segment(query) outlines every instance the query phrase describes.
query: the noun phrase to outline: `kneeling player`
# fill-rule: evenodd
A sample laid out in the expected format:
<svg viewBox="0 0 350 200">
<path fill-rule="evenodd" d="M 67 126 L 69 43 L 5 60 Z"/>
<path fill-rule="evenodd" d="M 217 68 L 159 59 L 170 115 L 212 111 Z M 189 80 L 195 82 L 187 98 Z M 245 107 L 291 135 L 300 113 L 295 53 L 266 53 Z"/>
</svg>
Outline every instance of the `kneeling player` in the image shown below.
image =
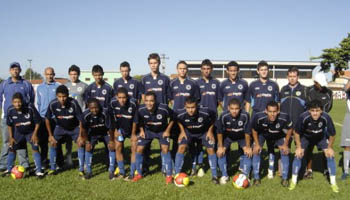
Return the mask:
<svg viewBox="0 0 350 200">
<path fill-rule="evenodd" d="M 172 163 L 171 156 L 169 151 L 170 131 L 172 127 L 173 123 L 173 113 L 170 109 L 166 104 L 156 103 L 156 94 L 151 91 L 145 94 L 145 105 L 141 105 L 137 113 L 137 117 L 139 121 L 140 131 L 137 147 L 136 154 L 136 167 L 138 174 L 134 177 L 132 181 L 136 182 L 142 178 L 142 171 L 143 155 L 144 149 L 147 144 L 151 143 L 153 139 L 157 138 L 161 146 L 161 153 L 162 161 L 164 160 L 166 172 L 166 184 L 172 183 Z"/>
<path fill-rule="evenodd" d="M 95 146 L 99 141 L 103 141 L 105 147 L 109 149 L 109 179 L 112 180 L 114 179 L 115 157 L 116 157 L 114 147 L 114 130 L 111 121 L 109 113 L 107 109 L 103 109 L 98 100 L 94 98 L 90 98 L 87 102 L 88 109 L 83 113 L 82 122 L 82 132 L 87 135 L 87 139 L 85 147 L 85 159 L 86 173 L 83 179 L 90 179 L 92 176 L 92 161 L 93 151 Z"/>
<path fill-rule="evenodd" d="M 228 110 L 222 113 L 219 118 L 216 122 L 218 143 L 218 148 L 217 152 L 218 160 L 219 167 L 222 173 L 222 177 L 220 179 L 220 184 L 226 184 L 229 179 L 227 171 L 227 160 L 225 152 L 230 149 L 230 147 L 233 142 L 237 142 L 240 148 L 244 149 L 244 154 L 243 159 L 239 162 L 243 162 L 243 166 L 242 170 L 244 174 L 248 176 L 250 172 L 252 151 L 250 144 L 251 137 L 250 136 L 251 132 L 251 128 L 250 121 L 248 113 L 241 109 L 241 105 L 239 101 L 234 98 L 229 101 L 228 106 Z"/>
<path fill-rule="evenodd" d="M 39 152 L 38 141 L 38 132 L 39 126 L 41 119 L 40 115 L 34 106 L 29 104 L 29 105 L 24 104 L 23 97 L 21 93 L 15 93 L 12 98 L 12 106 L 10 106 L 7 112 L 7 122 L 9 133 L 9 151 L 7 165 L 7 171 L 3 174 L 10 174 L 16 157 L 16 149 L 26 149 L 27 143 L 28 142 L 32 145 L 33 156 L 36 168 L 36 173 L 35 173 L 38 178 L 42 178 L 44 175 L 41 168 L 41 157 Z"/>
<path fill-rule="evenodd" d="M 266 140 L 268 145 L 273 147 L 277 146 L 280 151 L 282 163 L 282 180 L 281 184 L 285 187 L 289 186 L 288 185 L 289 157 L 289 149 L 288 145 L 292 132 L 292 123 L 286 113 L 280 113 L 279 106 L 276 102 L 272 101 L 268 103 L 264 112 L 257 113 L 254 117 L 252 124 L 252 135 L 254 140 L 253 155 L 253 170 L 254 180 L 253 185 L 260 185 L 260 175 L 259 177 L 261 151 L 263 146 Z"/>
<path fill-rule="evenodd" d="M 56 90 L 56 99 L 50 102 L 46 115 L 45 123 L 49 134 L 50 152 L 50 169 L 47 175 L 53 175 L 57 173 L 56 168 L 57 146 L 61 144 L 65 137 L 70 137 L 77 143 L 78 147 L 79 172 L 79 176 L 84 176 L 84 139 L 80 130 L 82 123 L 80 122 L 82 113 L 81 109 L 77 101 L 69 96 L 69 92 L 67 87 L 61 84 Z M 53 132 L 52 132 L 50 120 L 55 120 L 56 125 Z"/>
<path fill-rule="evenodd" d="M 294 136 L 296 144 L 296 150 L 295 157 L 293 162 L 292 171 L 292 179 L 288 190 L 292 190 L 296 188 L 298 174 L 301 166 L 301 161 L 304 155 L 304 150 L 311 146 L 317 145 L 318 149 L 323 149 L 325 155 L 327 159 L 327 163 L 330 174 L 330 181 L 333 192 L 340 192 L 336 183 L 336 166 L 334 156 L 333 144 L 335 139 L 335 135 L 336 133 L 333 122 L 331 118 L 327 113 L 322 111 L 321 106 L 321 102 L 318 100 L 314 100 L 309 103 L 308 107 L 308 111 L 304 112 L 299 118 L 295 127 Z M 329 138 L 327 141 L 327 135 L 328 134 Z"/>
<path fill-rule="evenodd" d="M 176 120 L 180 128 L 179 145 L 175 160 L 175 172 L 176 174 L 180 173 L 182 168 L 184 157 L 184 153 L 188 145 L 196 141 L 198 141 L 207 148 L 209 162 L 212 174 L 212 183 L 218 184 L 219 182 L 217 176 L 217 157 L 214 150 L 215 144 L 215 139 L 213 133 L 214 126 L 215 120 L 215 114 L 211 112 L 206 108 L 199 108 L 196 98 L 191 96 L 186 98 L 185 103 L 185 108 L 180 111 L 176 118 Z"/>
<path fill-rule="evenodd" d="M 115 145 L 117 158 L 117 162 L 119 170 L 118 178 L 124 178 L 124 180 L 128 181 L 133 179 L 136 168 L 135 161 L 135 155 L 137 144 L 136 128 L 137 128 L 135 115 L 137 111 L 136 99 L 129 98 L 128 91 L 124 88 L 119 88 L 116 92 L 116 97 L 111 100 L 110 107 L 110 111 L 113 116 L 113 121 L 115 128 Z M 131 138 L 131 163 L 130 176 L 126 177 L 124 165 L 124 159 L 123 155 L 124 143 L 125 138 Z"/>
</svg>

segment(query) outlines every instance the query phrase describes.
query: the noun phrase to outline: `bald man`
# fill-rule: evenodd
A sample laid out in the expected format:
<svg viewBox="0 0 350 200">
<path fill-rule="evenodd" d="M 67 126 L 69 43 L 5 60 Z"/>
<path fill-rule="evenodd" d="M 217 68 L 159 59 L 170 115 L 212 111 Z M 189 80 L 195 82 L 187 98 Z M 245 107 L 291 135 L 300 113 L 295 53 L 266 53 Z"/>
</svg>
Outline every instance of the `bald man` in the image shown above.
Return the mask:
<svg viewBox="0 0 350 200">
<path fill-rule="evenodd" d="M 56 88 L 61 84 L 55 81 L 55 72 L 53 68 L 51 67 L 47 67 L 44 71 L 45 80 L 46 81 L 39 85 L 36 91 L 36 96 L 37 110 L 39 111 L 40 115 L 43 119 L 40 125 L 40 128 L 38 132 L 39 142 L 40 149 L 42 162 L 44 166 L 48 164 L 48 135 L 47 130 L 45 124 L 45 115 L 47 111 L 49 104 L 52 100 L 56 98 Z M 54 127 L 53 125 L 50 127 Z"/>
</svg>

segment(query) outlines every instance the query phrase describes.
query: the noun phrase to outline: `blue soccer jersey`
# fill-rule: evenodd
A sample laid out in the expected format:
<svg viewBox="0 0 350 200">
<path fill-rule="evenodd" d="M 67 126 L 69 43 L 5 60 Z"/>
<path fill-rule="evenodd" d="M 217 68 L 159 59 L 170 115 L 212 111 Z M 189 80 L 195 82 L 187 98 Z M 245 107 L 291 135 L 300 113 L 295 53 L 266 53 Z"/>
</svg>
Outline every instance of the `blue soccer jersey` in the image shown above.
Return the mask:
<svg viewBox="0 0 350 200">
<path fill-rule="evenodd" d="M 238 116 L 237 117 L 233 117 L 230 113 L 229 111 L 224 111 L 216 122 L 217 133 L 219 134 L 223 134 L 224 137 L 228 137 L 234 140 L 244 139 L 245 138 L 245 134 L 250 134 L 251 132 L 251 125 L 249 115 L 248 113 L 242 110 L 241 110 Z"/>
<path fill-rule="evenodd" d="M 89 109 L 88 109 L 84 111 L 82 115 L 82 124 L 84 128 L 85 129 L 86 129 L 89 136 L 104 135 L 106 135 L 108 130 L 113 129 L 113 126 L 111 122 L 111 118 L 107 109 L 102 110 L 99 114 L 95 115 L 92 114 Z"/>
<path fill-rule="evenodd" d="M 115 94 L 119 88 L 123 87 L 123 88 L 127 89 L 129 97 L 132 98 L 137 99 L 137 100 L 141 98 L 141 87 L 140 82 L 135 79 L 132 78 L 134 77 L 129 77 L 125 80 L 122 78 L 117 79 L 114 83 L 113 86 Z"/>
<path fill-rule="evenodd" d="M 197 80 L 197 84 L 199 88 L 200 92 L 200 106 L 203 107 L 207 107 L 213 112 L 217 113 L 217 109 L 219 96 L 221 96 L 220 91 L 220 83 L 217 79 L 211 78 L 207 81 L 202 78 L 201 78 Z"/>
<path fill-rule="evenodd" d="M 145 75 L 142 79 L 141 83 L 142 87 L 142 94 L 144 94 L 148 92 L 149 91 L 153 91 L 156 95 L 157 99 L 156 97 L 157 104 L 158 103 L 168 104 L 168 102 L 170 94 L 170 88 L 169 83 L 170 85 L 170 81 L 169 77 L 161 73 L 160 73 L 156 76 L 158 77 L 154 77 L 150 74 Z"/>
<path fill-rule="evenodd" d="M 280 101 L 279 92 L 279 88 L 277 83 L 271 80 L 267 80 L 267 83 L 263 83 L 259 80 L 255 80 L 257 81 L 252 82 L 249 87 L 249 96 L 252 108 L 254 113 L 256 113 L 265 110 L 266 106 L 270 101 L 274 101 L 278 102 Z"/>
<path fill-rule="evenodd" d="M 257 113 L 252 123 L 252 127 L 258 134 L 263 136 L 267 139 L 272 140 L 277 140 L 286 136 L 287 130 L 291 129 L 292 127 L 292 122 L 289 117 L 286 113 L 279 113 L 275 121 L 270 121 L 268 118 L 267 114 L 264 112 L 259 112 L 261 113 Z"/>
<path fill-rule="evenodd" d="M 220 92 L 219 101 L 223 102 L 223 111 L 227 110 L 229 101 L 234 98 L 238 99 L 241 104 L 242 109 L 245 102 L 250 102 L 250 100 L 248 90 L 249 89 L 248 84 L 245 80 L 239 79 L 238 78 L 235 82 L 229 79 L 225 79 L 220 85 Z"/>
<path fill-rule="evenodd" d="M 131 135 L 132 129 L 132 125 L 135 121 L 136 124 L 138 120 L 137 117 L 137 111 L 138 107 L 137 106 L 136 99 L 128 99 L 128 100 L 124 106 L 121 106 L 117 99 L 113 98 L 110 104 L 110 108 L 109 109 L 112 116 L 113 122 L 116 129 L 122 129 L 128 134 L 126 135 Z"/>
<path fill-rule="evenodd" d="M 185 109 L 180 110 L 180 114 L 177 115 L 176 120 L 177 122 L 181 123 L 185 130 L 187 134 L 204 134 L 208 132 L 209 127 L 215 123 L 216 115 L 217 114 L 213 112 L 207 108 L 201 107 L 200 109 L 198 106 L 196 114 L 192 116 L 191 116 L 187 113 Z"/>
<path fill-rule="evenodd" d="M 171 122 L 173 118 L 173 113 L 171 109 L 165 104 L 156 104 L 155 106 L 155 110 L 152 112 L 147 109 L 145 105 L 141 105 L 139 109 L 138 110 L 137 115 L 138 124 L 145 129 L 145 132 L 150 131 L 155 133 L 164 132 L 166 129 L 168 125 L 168 119 L 169 117 Z"/>
<path fill-rule="evenodd" d="M 7 113 L 7 120 L 6 118 L 7 125 L 13 127 L 15 132 L 17 132 L 21 134 L 28 134 L 33 132 L 35 128 L 35 125 L 40 123 L 41 122 L 41 118 L 39 113 L 35 107 L 31 104 L 22 104 L 22 109 L 18 111 L 12 106 L 9 107 Z"/>
<path fill-rule="evenodd" d="M 114 94 L 112 86 L 110 86 L 107 82 L 103 82 L 101 86 L 97 86 L 96 82 L 92 83 L 86 88 L 85 93 L 85 101 L 86 103 L 89 98 L 97 98 L 95 99 L 99 100 L 100 104 L 103 108 L 108 108 L 108 106 Z"/>
<path fill-rule="evenodd" d="M 184 108 L 186 97 L 187 97 L 191 96 L 197 98 L 195 99 L 199 99 L 199 89 L 196 83 L 193 79 L 187 78 L 185 79 L 183 83 L 177 78 L 170 82 L 170 95 L 169 99 L 174 101 L 173 102 L 173 109 L 176 113 L 179 110 Z"/>
</svg>

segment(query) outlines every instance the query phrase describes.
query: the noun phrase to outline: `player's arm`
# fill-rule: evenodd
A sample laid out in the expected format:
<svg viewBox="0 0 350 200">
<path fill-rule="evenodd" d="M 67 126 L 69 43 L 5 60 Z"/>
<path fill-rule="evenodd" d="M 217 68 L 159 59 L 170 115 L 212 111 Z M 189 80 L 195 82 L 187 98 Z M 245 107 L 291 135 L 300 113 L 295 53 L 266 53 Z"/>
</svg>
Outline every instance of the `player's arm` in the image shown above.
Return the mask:
<svg viewBox="0 0 350 200">
<path fill-rule="evenodd" d="M 31 140 L 35 145 L 38 145 L 39 141 L 38 135 L 38 131 L 40 126 L 40 123 L 36 123 L 35 126 Z"/>
<path fill-rule="evenodd" d="M 8 126 L 9 136 L 9 146 L 12 147 L 13 147 L 13 146 L 16 142 L 13 135 L 13 130 L 12 126 Z"/>
<path fill-rule="evenodd" d="M 250 110 L 250 102 L 246 101 L 245 102 L 245 110 L 248 114 Z"/>
<path fill-rule="evenodd" d="M 181 122 L 178 121 L 177 123 L 179 127 L 180 131 L 180 133 L 178 139 L 179 144 L 183 138 L 187 139 L 187 138 L 184 127 L 183 126 L 181 123 Z"/>
<path fill-rule="evenodd" d="M 245 154 L 250 158 L 251 157 L 253 152 L 252 153 L 251 144 L 251 135 L 249 133 L 245 133 L 245 141 L 246 145 L 243 149 Z"/>
<path fill-rule="evenodd" d="M 217 155 L 218 157 L 222 157 L 225 153 L 225 147 L 223 145 L 223 134 L 220 132 L 217 133 L 218 146 Z"/>
<path fill-rule="evenodd" d="M 287 130 L 287 132 L 284 142 L 282 146 L 283 154 L 287 155 L 288 153 L 289 155 L 289 141 L 293 132 L 293 129 L 291 128 Z"/>
<path fill-rule="evenodd" d="M 45 121 L 46 128 L 49 136 L 49 141 L 51 145 L 51 146 L 55 146 L 57 142 L 54 138 L 53 135 L 51 125 L 49 119 L 46 118 Z"/>
<path fill-rule="evenodd" d="M 213 132 L 214 128 L 214 124 L 212 123 L 209 128 L 208 130 L 207 137 L 206 138 L 212 142 L 215 142 L 215 140 Z"/>
<path fill-rule="evenodd" d="M 174 122 L 175 121 L 171 120 L 168 125 L 166 129 L 163 134 L 163 137 L 170 137 L 170 132 L 173 126 Z"/>
<path fill-rule="evenodd" d="M 303 156 L 304 152 L 304 151 L 301 147 L 300 134 L 298 132 L 294 131 L 294 138 L 296 145 L 296 154 L 295 152 L 296 157 L 301 158 Z"/>
<path fill-rule="evenodd" d="M 254 142 L 254 153 L 258 154 L 261 150 L 261 146 L 260 146 L 258 137 L 258 133 L 253 127 L 252 132 L 252 134 Z"/>
</svg>

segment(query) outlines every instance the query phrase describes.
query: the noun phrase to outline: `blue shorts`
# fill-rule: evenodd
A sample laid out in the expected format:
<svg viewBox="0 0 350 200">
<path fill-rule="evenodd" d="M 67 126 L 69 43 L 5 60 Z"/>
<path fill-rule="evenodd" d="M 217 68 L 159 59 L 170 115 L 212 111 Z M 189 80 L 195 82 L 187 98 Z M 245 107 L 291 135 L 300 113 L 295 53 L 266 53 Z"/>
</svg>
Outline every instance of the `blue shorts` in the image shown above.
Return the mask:
<svg viewBox="0 0 350 200">
<path fill-rule="evenodd" d="M 163 138 L 163 132 L 159 132 L 157 133 L 149 131 L 145 131 L 145 138 L 138 137 L 138 146 L 145 146 L 152 142 L 153 139 L 158 139 L 160 144 L 169 146 L 170 142 L 170 138 L 168 137 Z"/>
<path fill-rule="evenodd" d="M 208 148 L 215 148 L 215 142 L 213 143 L 206 139 L 207 133 L 201 134 L 191 134 L 186 132 L 187 139 L 183 138 L 179 144 L 180 145 L 184 144 L 189 145 L 195 142 L 200 143 L 204 146 Z"/>
<path fill-rule="evenodd" d="M 14 138 L 16 142 L 13 146 L 12 149 L 15 150 L 22 149 L 26 149 L 27 147 L 27 142 L 31 144 L 32 150 L 36 150 L 37 151 L 39 150 L 39 146 L 37 145 L 33 145 L 35 144 L 31 142 L 31 140 L 33 133 L 22 134 L 15 131 L 14 134 Z"/>
<path fill-rule="evenodd" d="M 71 138 L 76 142 L 79 135 L 79 127 L 74 128 L 76 129 L 70 130 L 66 130 L 63 128 L 59 126 L 56 126 L 54 130 L 54 137 L 57 142 L 62 141 L 63 138 L 67 136 Z"/>
<path fill-rule="evenodd" d="M 224 146 L 226 149 L 230 149 L 230 147 L 233 142 L 237 142 L 240 148 L 242 148 L 246 146 L 246 142 L 245 139 L 233 139 L 229 137 L 226 137 L 224 140 Z"/>
<path fill-rule="evenodd" d="M 273 149 L 274 147 L 278 147 L 283 145 L 285 140 L 285 137 L 278 139 L 267 139 L 261 134 L 258 135 L 259 144 L 262 148 L 266 140 L 268 148 L 272 148 Z"/>
<path fill-rule="evenodd" d="M 109 143 L 110 139 L 109 135 L 107 134 L 103 134 L 105 135 L 89 135 L 88 137 L 88 141 L 92 146 L 93 147 L 100 141 L 104 143 L 106 146 Z"/>
<path fill-rule="evenodd" d="M 327 137 L 321 138 L 323 139 L 316 140 L 312 140 L 307 138 L 303 136 L 300 139 L 301 144 L 301 148 L 304 149 L 305 149 L 309 147 L 313 147 L 315 144 L 319 150 L 323 150 L 328 148 L 328 141 Z"/>
<path fill-rule="evenodd" d="M 127 132 L 123 129 L 118 129 L 118 132 L 125 138 L 130 138 L 131 137 L 131 133 L 129 132 Z M 117 140 L 117 137 L 114 138 Z"/>
</svg>

